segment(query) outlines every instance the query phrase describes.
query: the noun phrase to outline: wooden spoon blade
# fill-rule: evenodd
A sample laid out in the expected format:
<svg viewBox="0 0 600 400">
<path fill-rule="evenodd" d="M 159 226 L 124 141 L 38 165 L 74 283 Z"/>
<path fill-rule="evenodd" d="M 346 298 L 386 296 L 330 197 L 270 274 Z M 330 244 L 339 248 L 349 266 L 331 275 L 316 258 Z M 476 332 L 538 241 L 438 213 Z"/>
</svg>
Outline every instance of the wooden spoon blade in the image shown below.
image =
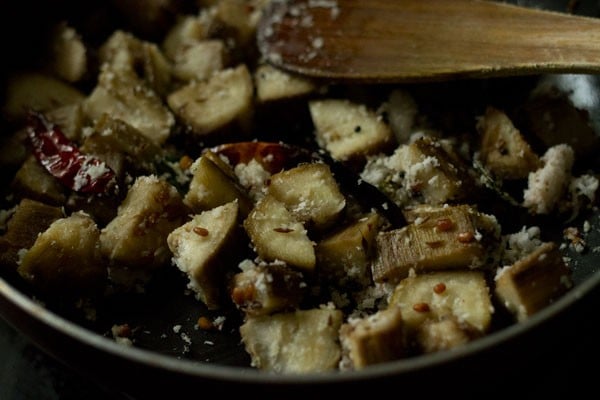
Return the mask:
<svg viewBox="0 0 600 400">
<path fill-rule="evenodd" d="M 259 24 L 257 37 L 259 49 L 266 60 L 278 67 L 312 77 L 342 80 L 388 82 L 406 82 L 468 77 L 485 77 L 555 72 L 600 73 L 600 19 L 516 6 L 494 1 L 471 0 L 291 0 L 273 2 Z"/>
</svg>

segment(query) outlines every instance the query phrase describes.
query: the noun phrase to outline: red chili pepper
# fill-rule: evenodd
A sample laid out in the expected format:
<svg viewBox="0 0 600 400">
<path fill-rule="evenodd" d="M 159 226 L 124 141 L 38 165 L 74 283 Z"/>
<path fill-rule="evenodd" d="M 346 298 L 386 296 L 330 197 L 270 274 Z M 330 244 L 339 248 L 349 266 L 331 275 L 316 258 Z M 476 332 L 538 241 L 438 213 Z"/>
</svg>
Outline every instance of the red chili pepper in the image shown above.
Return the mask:
<svg viewBox="0 0 600 400">
<path fill-rule="evenodd" d="M 46 119 L 41 113 L 30 113 L 28 120 L 27 132 L 33 148 L 33 152 L 39 162 L 46 170 L 63 184 L 77 192 L 101 194 L 108 192 L 111 187 L 115 187 L 115 173 L 105 162 L 89 155 L 83 154 L 73 142 L 69 140 L 57 126 Z"/>
</svg>

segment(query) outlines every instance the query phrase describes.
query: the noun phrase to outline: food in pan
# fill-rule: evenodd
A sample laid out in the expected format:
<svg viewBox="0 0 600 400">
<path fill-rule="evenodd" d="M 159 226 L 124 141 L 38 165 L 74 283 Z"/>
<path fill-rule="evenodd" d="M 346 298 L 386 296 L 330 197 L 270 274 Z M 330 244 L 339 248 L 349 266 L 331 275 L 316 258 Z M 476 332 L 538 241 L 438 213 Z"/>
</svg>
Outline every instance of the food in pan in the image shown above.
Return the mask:
<svg viewBox="0 0 600 400">
<path fill-rule="evenodd" d="M 2 110 L 4 124 L 0 157 L 4 179 L 0 264 L 2 275 L 27 287 L 39 300 L 52 299 L 89 310 L 117 293 L 144 293 L 145 288 L 166 268 L 186 278 L 184 289 L 209 311 L 234 309 L 243 320 L 236 331 L 255 368 L 280 373 L 360 370 L 371 365 L 456 348 L 502 328 L 501 317 L 518 324 L 561 297 L 574 285 L 565 247 L 581 251 L 586 245 L 577 225 L 595 205 L 598 179 L 588 160 L 598 141 L 594 127 L 561 87 L 543 82 L 511 106 L 493 101 L 456 113 L 473 119 L 434 118 L 416 95 L 421 86 L 375 85 L 360 86 L 308 80 L 264 64 L 253 46 L 254 28 L 266 1 L 221 0 L 180 11 L 173 19 L 151 27 L 135 19 L 92 42 L 86 28 L 66 19 L 55 26 L 46 45 L 51 58 L 8 75 Z M 116 337 L 133 332 L 115 324 Z M 198 326 L 209 329 L 214 323 L 203 318 Z"/>
</svg>

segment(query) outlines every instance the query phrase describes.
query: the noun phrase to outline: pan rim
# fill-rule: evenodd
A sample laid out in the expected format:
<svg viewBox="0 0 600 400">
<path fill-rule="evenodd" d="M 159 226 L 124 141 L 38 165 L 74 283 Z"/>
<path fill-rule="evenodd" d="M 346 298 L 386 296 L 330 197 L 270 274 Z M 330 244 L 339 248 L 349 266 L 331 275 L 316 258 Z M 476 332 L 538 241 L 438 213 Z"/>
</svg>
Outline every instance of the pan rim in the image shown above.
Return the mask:
<svg viewBox="0 0 600 400">
<path fill-rule="evenodd" d="M 149 350 L 121 344 L 73 322 L 43 306 L 11 285 L 0 276 L 0 295 L 19 311 L 28 317 L 40 322 L 54 331 L 92 349 L 123 360 L 155 369 L 187 376 L 220 381 L 253 384 L 308 384 L 353 382 L 403 374 L 439 366 L 471 356 L 483 351 L 502 344 L 527 332 L 549 320 L 555 315 L 568 309 L 600 285 L 600 270 L 597 270 L 557 300 L 535 314 L 525 321 L 517 323 L 492 333 L 452 350 L 433 353 L 371 366 L 357 371 L 339 371 L 299 374 L 275 374 L 248 367 L 238 367 L 181 359 Z M 10 318 L 4 307 L 0 307 L 0 316 L 20 331 L 22 327 L 16 318 Z M 35 335 L 27 334 L 28 338 L 46 352 L 51 350 L 39 345 Z M 27 323 L 21 318 L 21 324 Z"/>
</svg>

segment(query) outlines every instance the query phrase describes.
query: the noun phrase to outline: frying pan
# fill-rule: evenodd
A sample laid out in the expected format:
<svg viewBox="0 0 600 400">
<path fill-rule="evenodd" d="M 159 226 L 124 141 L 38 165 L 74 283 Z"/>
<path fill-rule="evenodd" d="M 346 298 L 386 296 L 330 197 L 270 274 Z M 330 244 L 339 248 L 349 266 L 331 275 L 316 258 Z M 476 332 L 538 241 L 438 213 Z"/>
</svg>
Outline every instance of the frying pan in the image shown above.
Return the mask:
<svg viewBox="0 0 600 400">
<path fill-rule="evenodd" d="M 590 344 L 584 350 L 590 360 L 600 354 L 590 337 L 590 324 L 598 320 L 592 313 L 600 295 L 600 253 L 590 250 L 600 246 L 600 215 L 596 211 L 585 217 L 592 226 L 586 237 L 588 251 L 581 253 L 567 250 L 573 270 L 574 288 L 562 297 L 524 322 L 510 326 L 456 349 L 373 366 L 361 371 L 284 376 L 265 373 L 249 367 L 249 359 L 241 344 L 236 330 L 240 316 L 235 312 L 207 310 L 184 290 L 185 279 L 171 270 L 159 278 L 160 285 L 148 288 L 145 296 L 125 295 L 114 299 L 97 312 L 101 317 L 93 322 L 48 303 L 43 304 L 18 280 L 8 276 L 0 276 L 0 315 L 47 353 L 85 375 L 137 398 L 152 398 L 186 393 L 199 396 L 206 394 L 276 395 L 294 398 L 325 394 L 332 390 L 339 394 L 350 394 L 366 389 L 378 392 L 383 388 L 389 388 L 399 395 L 419 391 L 432 395 L 442 395 L 451 390 L 456 393 L 497 394 L 508 387 L 532 381 L 537 373 L 548 374 L 552 369 L 561 368 L 561 360 L 573 360 L 573 352 L 580 343 Z M 85 7 L 102 6 L 103 2 L 29 1 L 3 2 L 1 43 L 5 44 L 4 71 L 26 65 L 33 57 L 37 48 L 34 38 L 48 22 L 63 15 L 77 16 Z M 530 87 L 535 77 L 512 79 L 454 82 L 425 88 L 424 92 L 436 91 L 436 97 L 446 92 L 453 94 L 455 107 L 468 107 L 488 101 L 494 96 L 513 99 Z M 119 344 L 110 338 L 110 327 L 118 322 L 137 327 L 135 347 Z M 226 318 L 221 331 L 204 331 L 194 328 L 199 315 Z M 567 1 L 523 1 L 522 5 L 565 11 Z M 597 17 L 600 7 L 595 1 L 580 1 L 574 12 Z"/>
</svg>

